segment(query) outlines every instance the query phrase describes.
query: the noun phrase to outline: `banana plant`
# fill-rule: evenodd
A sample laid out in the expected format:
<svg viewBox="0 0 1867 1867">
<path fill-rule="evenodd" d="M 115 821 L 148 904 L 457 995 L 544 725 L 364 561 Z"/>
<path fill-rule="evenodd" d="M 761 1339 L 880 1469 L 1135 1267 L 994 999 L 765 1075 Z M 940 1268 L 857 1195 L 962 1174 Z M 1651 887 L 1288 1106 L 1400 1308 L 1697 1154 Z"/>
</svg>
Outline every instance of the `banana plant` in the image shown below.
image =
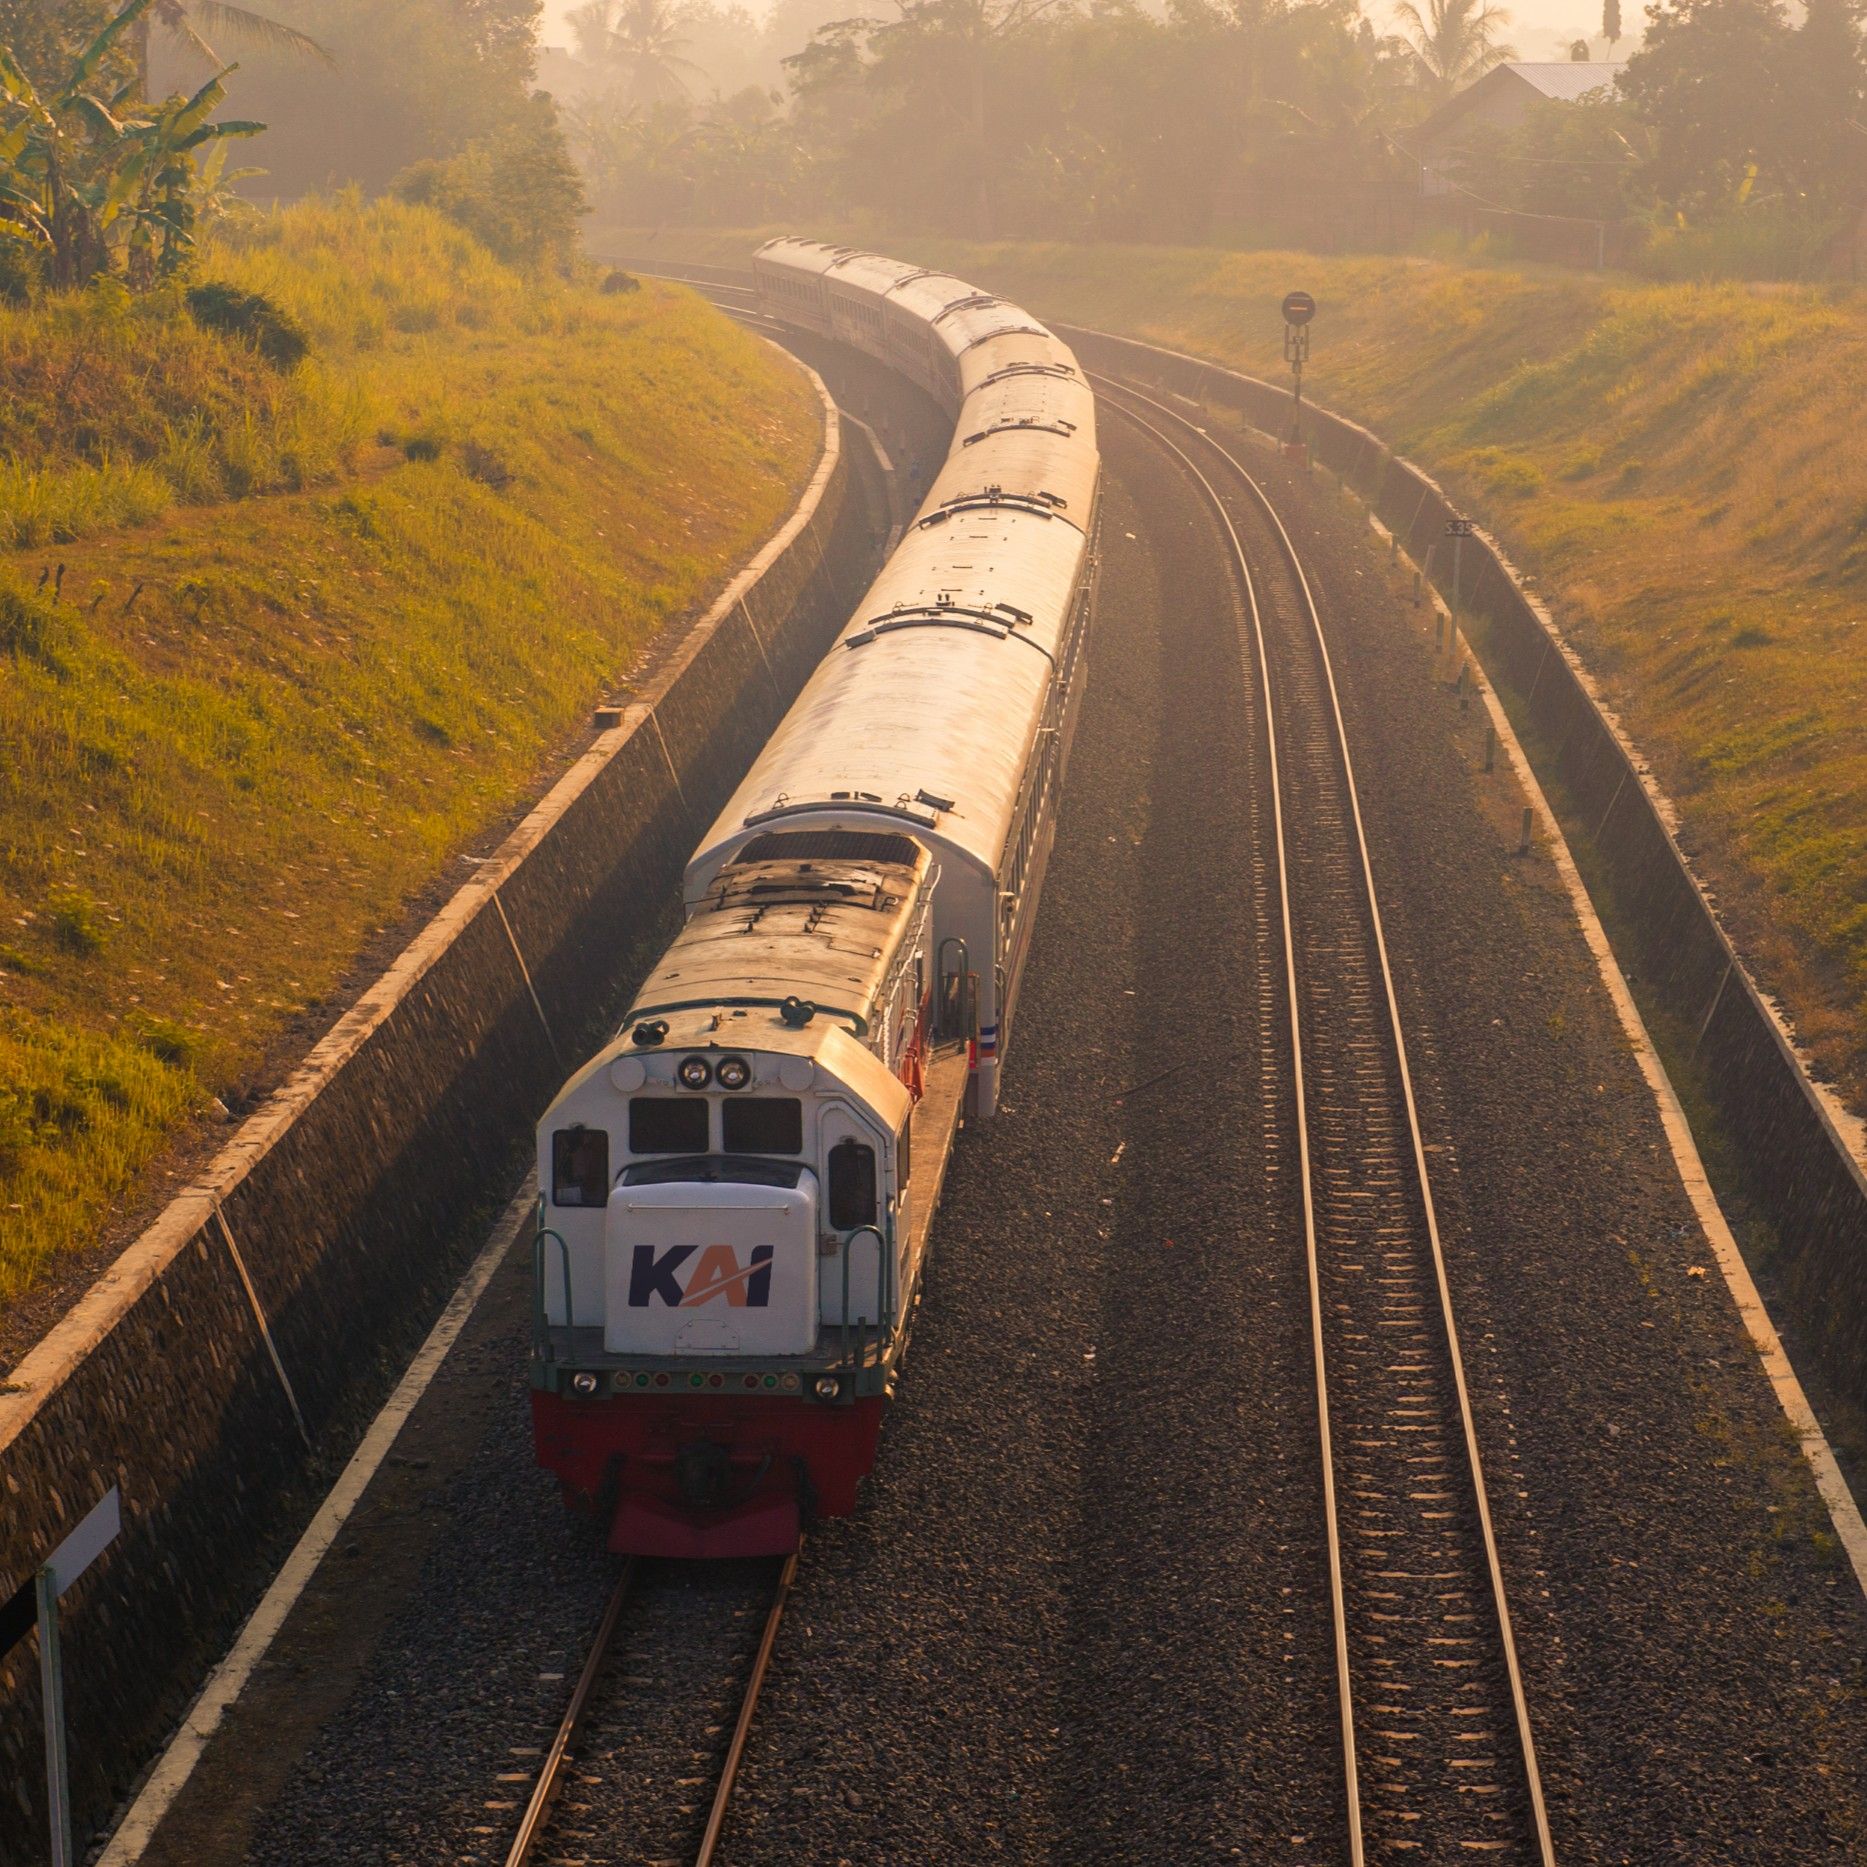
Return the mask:
<svg viewBox="0 0 1867 1867">
<path fill-rule="evenodd" d="M 129 0 L 80 54 L 62 84 L 48 96 L 38 91 L 5 46 L 0 53 L 0 234 L 41 250 L 53 288 L 72 288 L 109 269 L 115 246 L 124 246 L 130 285 L 141 289 L 182 264 L 193 242 L 198 148 L 227 138 L 257 134 L 264 126 L 244 121 L 209 122 L 225 95 L 223 71 L 193 95 L 152 106 L 140 100 L 135 80 L 104 99 L 93 88 L 111 50 L 158 0 Z"/>
<path fill-rule="evenodd" d="M 196 152 L 211 144 L 224 148 L 227 139 L 257 135 L 265 126 L 244 120 L 208 121 L 225 97 L 225 79 L 235 67 L 229 66 L 188 98 L 175 97 L 122 125 L 121 140 L 126 149 L 105 199 L 112 218 L 127 225 L 127 268 L 132 289 L 140 289 L 179 270 L 192 250 L 198 216 L 199 162 Z"/>
</svg>

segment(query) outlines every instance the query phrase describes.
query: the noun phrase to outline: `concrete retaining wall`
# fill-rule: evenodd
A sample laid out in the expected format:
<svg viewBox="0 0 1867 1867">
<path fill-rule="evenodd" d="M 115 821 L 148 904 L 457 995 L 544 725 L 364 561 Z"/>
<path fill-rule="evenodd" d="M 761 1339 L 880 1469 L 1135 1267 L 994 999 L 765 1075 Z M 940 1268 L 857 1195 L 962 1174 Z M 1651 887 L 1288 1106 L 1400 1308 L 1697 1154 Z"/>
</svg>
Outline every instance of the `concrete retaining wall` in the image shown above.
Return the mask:
<svg viewBox="0 0 1867 1867">
<path fill-rule="evenodd" d="M 646 689 L 313 1052 L 288 1082 L 18 1368 L 0 1399 L 0 1598 L 19 1585 L 113 1481 L 123 1487 L 123 1537 L 64 1601 L 64 1644 L 78 1837 L 108 1817 L 244 1613 L 257 1547 L 278 1538 L 293 1484 L 346 1453 L 360 1398 L 378 1400 L 452 1288 L 474 1214 L 509 1193 L 514 1151 L 570 1067 L 586 1054 L 669 918 L 683 862 L 874 575 L 887 508 L 870 450 L 846 439 L 827 394 L 825 450 L 809 489 L 786 525 L 682 640 Z M 36 1645 L 28 1640 L 0 1665 L 0 1863 L 46 1859 Z"/>
<path fill-rule="evenodd" d="M 1578 821 L 1569 833 L 1590 851 L 1615 908 L 1615 944 L 1648 1012 L 1687 1037 L 1716 1119 L 1732 1142 L 1746 1188 L 1777 1234 L 1778 1270 L 1798 1325 L 1828 1380 L 1857 1406 L 1867 1406 L 1867 1179 L 1731 946 L 1668 828 L 1659 798 L 1545 611 L 1526 595 L 1506 558 L 1482 535 L 1467 537 L 1458 553 L 1458 589 L 1446 522 L 1460 513 L 1437 484 L 1363 427 L 1310 405 L 1303 424 L 1315 459 L 1353 486 L 1462 613 L 1481 622 L 1490 674 L 1543 749 Z M 1254 424 L 1276 434 L 1288 424 L 1288 389 L 1144 343 L 1057 325 L 1090 367 L 1117 368 L 1244 414 Z"/>
</svg>

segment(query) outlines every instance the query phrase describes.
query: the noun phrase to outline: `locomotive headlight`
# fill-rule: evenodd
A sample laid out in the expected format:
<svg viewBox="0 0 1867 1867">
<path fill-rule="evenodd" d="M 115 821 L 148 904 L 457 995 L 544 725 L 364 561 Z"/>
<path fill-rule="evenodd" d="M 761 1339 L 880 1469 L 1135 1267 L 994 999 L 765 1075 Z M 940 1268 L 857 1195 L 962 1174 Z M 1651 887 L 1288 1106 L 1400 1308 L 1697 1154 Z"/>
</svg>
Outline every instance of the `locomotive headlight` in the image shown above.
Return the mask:
<svg viewBox="0 0 1867 1867">
<path fill-rule="evenodd" d="M 720 1059 L 713 1072 L 720 1087 L 731 1092 L 744 1088 L 751 1079 L 751 1067 L 745 1058 L 734 1056 Z"/>
<path fill-rule="evenodd" d="M 819 1399 L 827 1401 L 835 1401 L 839 1390 L 839 1384 L 835 1376 L 821 1375 L 814 1381 L 814 1392 Z"/>
<path fill-rule="evenodd" d="M 587 1371 L 574 1374 L 571 1381 L 572 1390 L 580 1396 L 594 1395 L 598 1389 L 599 1382 L 596 1374 Z"/>
<path fill-rule="evenodd" d="M 712 1077 L 712 1068 L 707 1059 L 698 1055 L 685 1057 L 678 1067 L 677 1078 L 681 1085 L 690 1090 L 700 1090 L 706 1088 Z"/>
</svg>

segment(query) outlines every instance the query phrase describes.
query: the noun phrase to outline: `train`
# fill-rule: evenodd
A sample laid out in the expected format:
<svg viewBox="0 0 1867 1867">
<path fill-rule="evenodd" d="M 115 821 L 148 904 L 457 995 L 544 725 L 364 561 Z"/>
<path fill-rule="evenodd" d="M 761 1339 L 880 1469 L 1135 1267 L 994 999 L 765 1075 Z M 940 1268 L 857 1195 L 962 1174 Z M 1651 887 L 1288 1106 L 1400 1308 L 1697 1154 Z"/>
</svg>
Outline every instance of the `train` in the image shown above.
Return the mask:
<svg viewBox="0 0 1867 1867">
<path fill-rule="evenodd" d="M 854 1511 L 907 1346 L 942 1176 L 961 1121 L 993 1116 L 1084 686 L 1096 581 L 1100 477 L 1094 396 L 1071 350 L 1025 311 L 950 275 L 843 246 L 783 237 L 754 255 L 757 306 L 770 320 L 865 352 L 930 395 L 953 423 L 950 450 L 896 548 L 685 867 L 682 928 L 640 987 L 612 1040 L 569 1079 L 540 1122 L 531 1405 L 536 1456 L 575 1508 L 599 1513 L 617 1554 L 693 1558 L 788 1554 L 813 1519 Z"/>
</svg>

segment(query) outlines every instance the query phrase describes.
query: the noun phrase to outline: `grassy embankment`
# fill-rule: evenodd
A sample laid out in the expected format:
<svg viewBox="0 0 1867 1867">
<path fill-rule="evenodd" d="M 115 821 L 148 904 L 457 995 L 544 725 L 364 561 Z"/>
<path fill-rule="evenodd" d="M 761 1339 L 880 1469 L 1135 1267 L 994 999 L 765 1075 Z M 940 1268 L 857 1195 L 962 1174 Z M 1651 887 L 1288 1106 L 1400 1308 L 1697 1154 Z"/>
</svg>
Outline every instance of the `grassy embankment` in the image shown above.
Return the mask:
<svg viewBox="0 0 1867 1867">
<path fill-rule="evenodd" d="M 816 460 L 820 409 L 805 380 L 689 296 L 653 287 L 617 297 L 522 279 L 428 211 L 342 202 L 304 206 L 211 250 L 202 274 L 271 296 L 311 337 L 309 358 L 284 374 L 241 341 L 200 330 L 177 303 L 0 308 L 0 1301 L 15 1298 L 62 1248 L 91 1240 L 112 1205 L 154 1191 L 138 1175 L 220 1095 L 237 1108 L 258 1085 L 269 1047 L 305 1027 L 371 938 L 536 786 L 571 733 L 664 621 L 693 605 L 777 526 Z"/>
<path fill-rule="evenodd" d="M 904 235 L 893 247 L 921 262 L 943 263 L 1050 316 L 1137 335 L 1282 381 L 1280 296 L 1300 284 L 1320 300 L 1306 385 L 1319 401 L 1365 421 L 1458 492 L 1530 570 L 1682 812 L 1685 835 L 1743 951 L 1793 1014 L 1801 1037 L 1857 1109 L 1867 1107 L 1867 292 L 1857 288 L 1661 285 L 1390 258 L 1170 249 L 982 246 Z M 744 264 L 746 235 L 661 235 L 653 250 L 701 262 Z M 614 251 L 645 250 L 619 234 Z"/>
</svg>

